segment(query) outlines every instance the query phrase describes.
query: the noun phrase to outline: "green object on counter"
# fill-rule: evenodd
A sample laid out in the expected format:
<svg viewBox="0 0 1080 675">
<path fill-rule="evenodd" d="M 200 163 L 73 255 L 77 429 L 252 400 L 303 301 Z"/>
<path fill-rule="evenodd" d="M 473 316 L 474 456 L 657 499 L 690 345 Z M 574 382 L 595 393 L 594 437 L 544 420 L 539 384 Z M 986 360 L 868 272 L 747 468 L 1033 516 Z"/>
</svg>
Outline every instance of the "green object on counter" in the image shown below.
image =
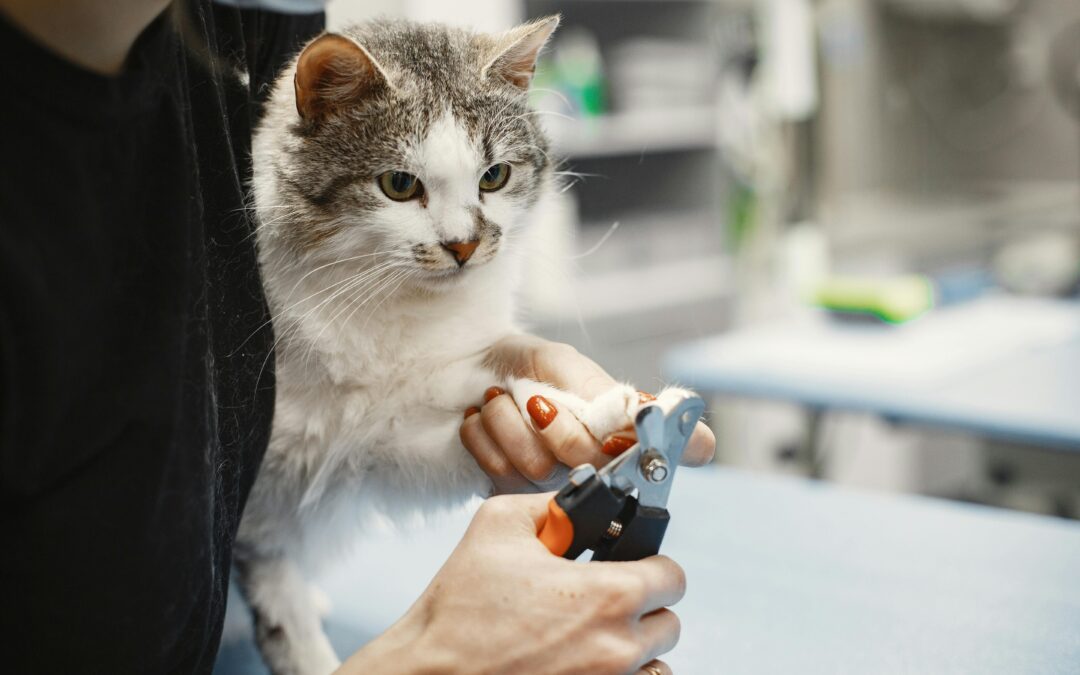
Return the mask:
<svg viewBox="0 0 1080 675">
<path fill-rule="evenodd" d="M 934 294 L 932 282 L 924 276 L 910 275 L 883 279 L 851 277 L 833 277 L 821 283 L 811 296 L 812 303 L 837 313 L 871 316 L 892 324 L 903 323 L 919 316 L 934 307 Z"/>
<path fill-rule="evenodd" d="M 757 222 L 759 214 L 759 204 L 757 196 L 753 188 L 740 182 L 736 181 L 727 200 L 728 215 L 727 219 L 728 241 L 735 250 L 740 249 L 753 230 Z"/>
</svg>

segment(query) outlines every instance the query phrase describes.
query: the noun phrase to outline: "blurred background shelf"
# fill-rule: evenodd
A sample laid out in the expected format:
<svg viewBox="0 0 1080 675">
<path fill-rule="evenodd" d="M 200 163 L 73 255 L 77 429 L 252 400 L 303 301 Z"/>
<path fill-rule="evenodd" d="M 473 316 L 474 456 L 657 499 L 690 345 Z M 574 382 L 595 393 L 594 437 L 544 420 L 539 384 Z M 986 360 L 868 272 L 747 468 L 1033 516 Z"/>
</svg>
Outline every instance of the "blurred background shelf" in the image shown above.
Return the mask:
<svg viewBox="0 0 1080 675">
<path fill-rule="evenodd" d="M 546 125 L 558 154 L 568 159 L 577 159 L 631 155 L 635 157 L 647 153 L 714 149 L 717 143 L 717 111 L 715 106 L 699 105 L 679 107 L 636 110 L 606 114 L 594 118 L 576 119 L 549 118 Z"/>
</svg>

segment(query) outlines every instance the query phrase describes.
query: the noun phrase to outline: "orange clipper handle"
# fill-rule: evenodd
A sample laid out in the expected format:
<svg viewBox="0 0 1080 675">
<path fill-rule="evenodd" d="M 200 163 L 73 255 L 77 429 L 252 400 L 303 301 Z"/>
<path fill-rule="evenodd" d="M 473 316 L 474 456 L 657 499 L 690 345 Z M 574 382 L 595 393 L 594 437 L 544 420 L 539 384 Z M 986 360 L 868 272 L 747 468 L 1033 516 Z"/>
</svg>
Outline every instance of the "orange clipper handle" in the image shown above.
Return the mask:
<svg viewBox="0 0 1080 675">
<path fill-rule="evenodd" d="M 574 523 L 553 497 L 548 504 L 548 512 L 547 517 L 540 529 L 538 537 L 553 555 L 562 556 L 570 549 L 574 536 Z"/>
<path fill-rule="evenodd" d="M 596 474 L 596 470 L 592 466 L 584 465 L 571 472 L 571 480 L 549 501 L 547 517 L 538 532 L 538 538 L 554 554 L 570 559 L 577 559 L 586 549 L 595 549 L 613 519 L 618 515 L 626 500 L 616 495 Z"/>
</svg>

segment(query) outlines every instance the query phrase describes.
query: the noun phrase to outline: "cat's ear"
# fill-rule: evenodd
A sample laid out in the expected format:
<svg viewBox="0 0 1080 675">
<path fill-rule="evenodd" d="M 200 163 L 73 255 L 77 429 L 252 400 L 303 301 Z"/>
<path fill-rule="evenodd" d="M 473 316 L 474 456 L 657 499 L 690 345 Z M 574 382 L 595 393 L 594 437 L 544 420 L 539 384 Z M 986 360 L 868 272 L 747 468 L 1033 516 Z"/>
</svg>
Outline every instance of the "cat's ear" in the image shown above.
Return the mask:
<svg viewBox="0 0 1080 675">
<path fill-rule="evenodd" d="M 499 37 L 495 56 L 488 62 L 482 73 L 484 77 L 493 76 L 499 77 L 523 90 L 527 90 L 533 76 L 538 55 L 560 22 L 560 15 L 554 15 L 518 26 Z"/>
<path fill-rule="evenodd" d="M 357 103 L 383 87 L 390 85 L 382 69 L 370 54 L 359 44 L 344 36 L 328 33 L 316 39 L 305 48 L 297 62 L 294 84 L 297 111 L 301 118 L 308 122 L 318 122 L 334 111 L 346 106 Z"/>
</svg>

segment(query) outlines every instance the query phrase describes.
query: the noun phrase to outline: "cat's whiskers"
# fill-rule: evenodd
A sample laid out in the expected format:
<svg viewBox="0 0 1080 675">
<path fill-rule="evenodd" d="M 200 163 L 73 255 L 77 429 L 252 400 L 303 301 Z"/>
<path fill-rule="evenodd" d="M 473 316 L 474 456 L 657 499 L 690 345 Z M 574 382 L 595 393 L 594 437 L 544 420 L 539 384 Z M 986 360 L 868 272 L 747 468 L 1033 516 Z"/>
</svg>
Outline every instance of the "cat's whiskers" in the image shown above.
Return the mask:
<svg viewBox="0 0 1080 675">
<path fill-rule="evenodd" d="M 574 179 L 565 182 L 557 193 L 563 194 L 580 183 L 585 182 L 585 179 L 594 177 L 599 178 L 608 178 L 602 174 L 585 173 L 568 170 L 551 171 L 552 176 L 556 177 L 556 184 L 562 182 L 562 179 L 568 177 Z"/>
<path fill-rule="evenodd" d="M 260 230 L 269 226 L 277 224 L 278 222 L 285 221 L 295 218 L 298 212 L 289 212 L 270 219 L 261 219 L 256 226 L 252 228 L 251 232 L 242 239 L 245 241 L 257 235 Z"/>
<path fill-rule="evenodd" d="M 280 333 L 274 344 L 273 353 L 277 353 L 278 346 L 287 339 L 291 339 L 298 333 L 310 316 L 332 302 L 339 296 L 356 291 L 364 286 L 366 281 L 370 281 L 373 275 L 383 269 L 358 274 L 348 279 L 349 283 L 336 291 L 330 296 L 321 301 L 300 316 L 278 317 L 288 321 L 288 325 L 284 325 L 284 321 L 279 322 Z M 266 362 L 264 361 L 263 368 L 265 369 Z"/>
<path fill-rule="evenodd" d="M 547 151 L 534 144 L 518 144 L 520 145 L 513 146 L 503 149 L 503 153 L 510 154 L 516 150 L 520 150 L 524 149 L 528 150 L 532 150 L 542 155 L 551 163 L 551 158 Z"/>
<path fill-rule="evenodd" d="M 496 120 L 498 124 L 505 125 L 508 118 L 503 114 L 510 108 L 521 104 L 520 101 L 514 98 L 507 101 L 492 117 L 492 119 Z"/>
<path fill-rule="evenodd" d="M 325 323 L 313 340 L 309 341 L 307 347 L 300 359 L 305 362 L 313 362 L 315 355 L 315 350 L 327 328 L 334 324 L 338 318 L 358 301 L 369 296 L 384 284 L 387 278 L 380 274 L 369 278 L 366 282 L 353 287 L 349 295 L 335 312 Z M 388 276 L 392 276 L 400 272 L 398 270 L 390 270 Z M 386 269 L 381 272 L 386 273 Z"/>
<path fill-rule="evenodd" d="M 285 302 L 289 301 L 296 290 L 307 278 L 316 273 L 327 268 L 347 262 L 349 262 L 377 256 L 387 252 L 376 250 L 374 252 L 335 260 L 318 266 L 308 271 L 297 280 L 286 297 Z M 369 270 L 374 268 L 365 268 Z M 394 262 L 392 260 L 386 262 Z"/>
<path fill-rule="evenodd" d="M 556 95 L 567 107 L 567 109 L 574 109 L 567 97 L 562 92 L 555 89 L 532 86 L 530 89 L 531 92 L 542 93 L 548 93 Z"/>
<path fill-rule="evenodd" d="M 358 287 L 362 289 L 366 281 L 395 265 L 396 261 L 388 261 L 377 265 L 373 268 L 369 268 L 347 278 L 345 285 L 298 317 L 289 316 L 283 311 L 278 313 L 277 317 L 270 321 L 279 320 L 277 326 L 278 334 L 272 347 L 269 351 L 260 368 L 255 387 L 256 393 L 262 376 L 270 357 L 276 353 L 279 346 L 284 340 L 299 331 L 307 318 L 340 295 Z M 334 286 L 332 285 L 319 292 L 324 292 Z M 287 325 L 281 321 L 288 321 Z"/>
<path fill-rule="evenodd" d="M 320 341 L 327 328 L 334 324 L 336 320 L 356 302 L 361 299 L 365 302 L 386 287 L 388 278 L 392 278 L 401 273 L 401 268 L 407 268 L 404 264 L 399 263 L 387 265 L 378 269 L 375 274 L 369 275 L 364 282 L 354 287 L 348 298 L 338 310 L 327 320 L 314 339 L 310 341 L 302 360 L 308 361 L 313 354 L 313 351 Z M 379 278 L 386 274 L 386 278 Z"/>
<path fill-rule="evenodd" d="M 530 111 L 517 115 L 504 118 L 507 122 L 522 120 L 526 120 L 529 117 L 543 115 L 550 115 L 573 122 L 581 121 L 579 119 L 569 115 L 554 111 L 544 111 L 538 110 L 536 111 Z M 535 120 L 527 120 L 530 123 L 535 123 Z"/>
<path fill-rule="evenodd" d="M 373 253 L 347 258 L 328 263 L 310 271 L 298 280 L 286 297 L 284 302 L 289 302 L 299 285 L 311 274 L 321 269 L 334 265 L 379 254 L 381 252 L 377 251 Z M 347 283 L 356 279 L 356 274 L 343 280 L 333 283 L 298 301 L 278 311 L 278 316 L 283 315 L 293 308 L 341 284 Z M 273 323 L 275 319 L 271 318 L 261 324 L 234 349 L 231 355 L 241 348 L 262 329 Z M 367 270 L 362 270 L 358 274 L 362 274 Z"/>
<path fill-rule="evenodd" d="M 579 172 L 568 170 L 561 170 L 557 171 L 552 171 L 552 176 L 568 176 L 582 179 L 595 177 L 598 178 L 607 178 L 607 176 L 600 174 Z"/>
<path fill-rule="evenodd" d="M 416 270 L 407 270 L 402 274 L 398 276 L 399 280 L 395 286 L 383 295 L 383 297 L 368 313 L 364 323 L 359 330 L 363 331 L 372 317 L 376 314 L 378 310 L 386 300 L 394 295 L 401 286 L 411 278 L 417 274 Z M 351 320 L 352 315 L 366 303 L 366 301 L 358 306 L 345 319 L 343 323 L 346 324 Z"/>
<path fill-rule="evenodd" d="M 347 283 L 296 319 L 301 322 L 305 320 L 314 313 L 338 297 L 347 293 L 359 286 L 363 286 L 368 281 L 377 278 L 380 274 L 401 265 L 398 261 L 392 260 L 381 262 L 373 267 L 368 268 L 346 278 Z"/>
<path fill-rule="evenodd" d="M 375 276 L 381 272 L 396 266 L 396 261 L 385 261 L 375 266 L 363 270 L 329 286 L 306 299 L 293 304 L 290 308 L 295 306 L 335 286 L 341 286 L 329 296 L 308 310 L 295 320 L 302 321 L 306 319 L 313 313 L 336 298 L 354 288 L 366 280 Z M 279 316 L 284 315 L 289 309 L 279 311 Z"/>
</svg>

